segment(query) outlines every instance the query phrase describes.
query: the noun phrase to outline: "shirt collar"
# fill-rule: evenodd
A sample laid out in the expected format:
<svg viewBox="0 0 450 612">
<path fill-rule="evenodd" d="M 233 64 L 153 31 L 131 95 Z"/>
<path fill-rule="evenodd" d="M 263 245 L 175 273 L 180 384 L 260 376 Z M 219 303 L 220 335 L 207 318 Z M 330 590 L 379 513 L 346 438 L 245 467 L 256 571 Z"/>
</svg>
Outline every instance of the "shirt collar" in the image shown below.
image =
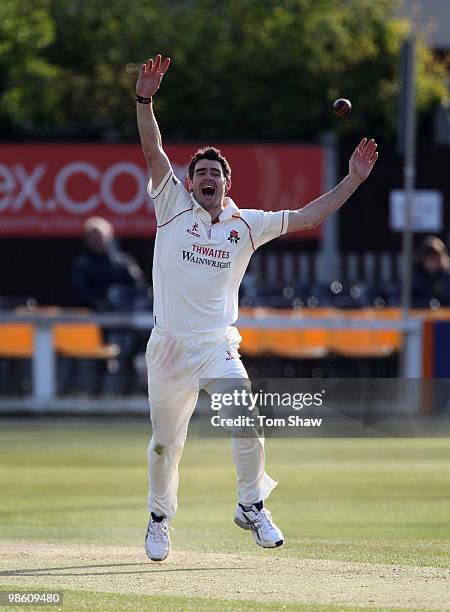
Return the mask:
<svg viewBox="0 0 450 612">
<path fill-rule="evenodd" d="M 229 197 L 224 197 L 224 208 L 219 216 L 219 221 L 224 221 L 232 218 L 233 215 L 237 215 L 240 216 L 240 211 L 234 201 Z M 211 222 L 211 218 L 209 214 L 196 200 L 191 192 L 191 197 L 194 207 L 194 209 L 203 221 Z"/>
</svg>

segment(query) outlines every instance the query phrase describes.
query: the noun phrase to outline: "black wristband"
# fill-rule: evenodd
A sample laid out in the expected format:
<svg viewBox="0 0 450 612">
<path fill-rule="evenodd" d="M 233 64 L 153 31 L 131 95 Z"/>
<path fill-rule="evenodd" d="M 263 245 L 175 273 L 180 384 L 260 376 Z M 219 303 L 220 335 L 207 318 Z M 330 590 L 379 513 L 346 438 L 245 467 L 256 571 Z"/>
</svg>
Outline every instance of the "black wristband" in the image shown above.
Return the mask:
<svg viewBox="0 0 450 612">
<path fill-rule="evenodd" d="M 136 102 L 143 104 L 150 104 L 152 101 L 152 97 L 148 98 L 143 97 L 136 94 L 135 96 Z"/>
</svg>

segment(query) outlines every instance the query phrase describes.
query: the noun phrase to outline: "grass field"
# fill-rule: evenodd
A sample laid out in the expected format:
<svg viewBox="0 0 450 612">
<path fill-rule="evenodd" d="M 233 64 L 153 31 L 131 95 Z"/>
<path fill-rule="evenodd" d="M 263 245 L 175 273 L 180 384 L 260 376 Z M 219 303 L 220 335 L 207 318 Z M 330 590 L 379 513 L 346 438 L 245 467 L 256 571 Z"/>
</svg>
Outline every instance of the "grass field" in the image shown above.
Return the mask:
<svg viewBox="0 0 450 612">
<path fill-rule="evenodd" d="M 274 551 L 257 548 L 250 534 L 237 528 L 232 521 L 235 499 L 235 477 L 228 440 L 189 438 L 182 460 L 179 508 L 172 535 L 173 552 L 165 563 L 149 563 L 142 548 L 146 522 L 146 446 L 150 431 L 147 423 L 96 423 L 55 420 L 51 422 L 0 422 L 0 590 L 59 590 L 64 592 L 64 610 L 309 610 L 313 612 L 372 610 L 450 610 L 450 439 L 273 439 L 267 441 L 267 470 L 280 483 L 267 504 L 286 536 L 286 545 Z M 39 606 L 39 610 L 60 608 Z"/>
</svg>

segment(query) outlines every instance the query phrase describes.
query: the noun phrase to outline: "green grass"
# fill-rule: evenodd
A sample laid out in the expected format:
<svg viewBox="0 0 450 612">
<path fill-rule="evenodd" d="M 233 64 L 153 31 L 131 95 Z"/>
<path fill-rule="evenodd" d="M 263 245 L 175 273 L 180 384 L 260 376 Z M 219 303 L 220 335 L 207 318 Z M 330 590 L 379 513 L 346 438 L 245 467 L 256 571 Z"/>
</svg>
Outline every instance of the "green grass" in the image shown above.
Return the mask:
<svg viewBox="0 0 450 612">
<path fill-rule="evenodd" d="M 450 532 L 450 443 L 446 438 L 433 439 L 273 439 L 267 441 L 267 470 L 279 483 L 268 504 L 284 530 L 289 546 L 288 555 L 307 557 L 431 564 L 444 564 Z M 1 539 L 15 539 L 122 544 L 140 544 L 146 519 L 146 448 L 150 427 L 139 424 L 75 424 L 66 422 L 58 425 L 0 425 L 0 480 L 4 493 L 0 510 Z M 252 544 L 242 540 L 242 533 L 232 527 L 231 519 L 235 503 L 235 475 L 228 440 L 191 438 L 187 442 L 180 470 L 179 512 L 174 522 L 176 529 L 175 541 L 179 547 L 195 548 L 207 540 L 211 550 L 251 549 Z M 198 521 L 199 513 L 208 520 Z"/>
<path fill-rule="evenodd" d="M 283 530 L 287 544 L 282 554 L 290 557 L 450 567 L 450 441 L 444 438 L 426 439 L 270 439 L 266 444 L 268 473 L 280 482 L 267 504 Z M 146 450 L 150 429 L 146 423 L 112 423 L 56 421 L 52 422 L 0 422 L 0 540 L 16 540 L 141 546 L 147 519 L 146 502 L 147 479 Z M 192 435 L 187 442 L 180 470 L 179 510 L 174 522 L 173 546 L 180 549 L 255 553 L 254 543 L 232 524 L 235 502 L 235 475 L 228 439 L 201 439 Z M 180 601 L 137 596 L 123 602 L 121 609 L 202 609 L 204 600 Z M 123 596 L 102 595 L 102 607 L 97 607 L 91 594 L 73 591 L 74 609 L 108 609 Z M 334 605 L 293 607 L 286 603 L 286 609 L 306 609 L 316 612 L 360 609 Z M 227 608 L 227 602 L 207 600 L 207 609 Z M 252 602 L 244 603 L 238 609 L 254 609 Z M 261 602 L 257 609 L 266 609 Z"/>
<path fill-rule="evenodd" d="M 239 602 L 220 599 L 210 599 L 177 597 L 136 595 L 132 596 L 115 594 L 97 593 L 86 593 L 81 591 L 65 590 L 63 606 L 48 606 L 40 605 L 37 609 L 42 612 L 53 612 L 73 610 L 85 610 L 97 612 L 105 610 L 127 610 L 166 611 L 170 612 L 175 611 L 189 612 L 230 610 L 251 611 L 260 610 L 265 611 L 276 610 L 296 611 L 304 610 L 310 612 L 366 612 L 368 608 L 357 606 L 327 605 L 320 605 L 282 604 L 275 607 L 273 603 L 246 601 Z M 419 612 L 411 608 L 390 607 L 388 612 Z M 13 607 L 2 607 L 2 610 L 17 612 L 18 606 Z M 6 587 L 0 584 L 0 591 L 10 589 L 17 592 L 17 587 Z M 370 607 L 370 612 L 383 612 L 383 608 Z M 422 608 L 420 612 L 427 612 Z"/>
</svg>

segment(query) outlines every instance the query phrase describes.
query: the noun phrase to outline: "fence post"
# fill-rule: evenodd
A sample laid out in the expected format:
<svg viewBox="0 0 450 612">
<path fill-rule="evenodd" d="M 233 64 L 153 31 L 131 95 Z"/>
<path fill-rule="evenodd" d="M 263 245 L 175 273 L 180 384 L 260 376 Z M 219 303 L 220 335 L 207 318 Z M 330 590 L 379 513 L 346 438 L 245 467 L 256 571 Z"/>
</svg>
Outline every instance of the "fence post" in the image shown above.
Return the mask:
<svg viewBox="0 0 450 612">
<path fill-rule="evenodd" d="M 422 341 L 423 329 L 423 322 L 421 318 L 409 319 L 410 327 L 405 334 L 404 361 L 404 377 L 420 379 L 422 378 L 423 355 L 423 345 Z"/>
<path fill-rule="evenodd" d="M 50 400 L 54 398 L 55 390 L 55 359 L 52 336 L 52 328 L 51 323 L 37 320 L 35 325 L 34 336 L 34 349 L 32 363 L 33 399 L 38 400 Z"/>
</svg>

